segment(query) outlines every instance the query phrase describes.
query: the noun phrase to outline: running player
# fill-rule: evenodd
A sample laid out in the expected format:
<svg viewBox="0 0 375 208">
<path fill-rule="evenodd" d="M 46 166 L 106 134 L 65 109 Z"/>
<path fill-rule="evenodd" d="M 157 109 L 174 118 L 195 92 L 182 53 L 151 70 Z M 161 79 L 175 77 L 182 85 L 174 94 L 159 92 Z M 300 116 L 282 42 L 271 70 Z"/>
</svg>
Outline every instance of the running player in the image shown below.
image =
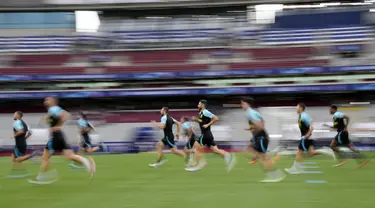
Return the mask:
<svg viewBox="0 0 375 208">
<path fill-rule="evenodd" d="M 184 149 L 185 154 L 187 155 L 187 159 L 188 163 L 187 162 L 187 167 L 191 167 L 196 165 L 196 163 L 194 155 L 195 151 L 194 146 L 196 142 L 196 138 L 194 133 L 193 130 L 191 122 L 190 122 L 188 117 L 183 117 L 182 116 L 181 121 L 183 132 L 187 137 L 188 139 L 188 141 Z"/>
<path fill-rule="evenodd" d="M 214 140 L 213 135 L 211 131 L 211 127 L 219 118 L 206 109 L 207 105 L 207 100 L 201 100 L 198 105 L 199 113 L 199 118 L 193 118 L 194 121 L 198 122 L 201 130 L 202 135 L 199 137 L 199 141 L 195 143 L 195 159 L 199 164 L 194 167 L 188 167 L 184 170 L 191 171 L 196 171 L 201 169 L 206 165 L 205 161 L 201 160 L 202 156 L 201 149 L 202 147 L 206 146 L 210 148 L 212 152 L 218 154 L 222 156 L 226 162 L 228 171 L 229 171 L 234 167 L 235 163 L 235 156 L 223 150 L 218 148 Z"/>
<path fill-rule="evenodd" d="M 311 138 L 313 130 L 313 123 L 312 119 L 309 114 L 305 111 L 306 107 L 304 103 L 299 103 L 297 106 L 296 110 L 298 115 L 299 115 L 298 120 L 298 125 L 300 129 L 301 134 L 301 138 L 296 156 L 296 158 L 292 167 L 284 170 L 288 172 L 288 173 L 293 174 L 298 174 L 302 172 L 303 170 L 303 164 L 302 166 L 303 158 L 303 153 L 307 151 L 309 155 L 314 156 L 312 155 L 326 154 L 333 157 L 335 160 L 335 155 L 333 151 L 326 149 L 325 148 L 321 149 L 314 150 L 314 140 Z"/>
<path fill-rule="evenodd" d="M 93 126 L 88 122 L 87 117 L 83 112 L 79 112 L 80 118 L 81 119 L 77 120 L 77 124 L 79 129 L 79 132 L 82 138 L 80 143 L 81 147 L 78 153 L 80 155 L 84 155 L 85 150 L 86 151 L 90 154 L 99 150 L 102 151 L 106 151 L 107 149 L 106 145 L 104 143 L 100 143 L 97 147 L 92 147 L 91 140 L 89 134 L 90 132 L 95 130 Z M 73 168 L 84 168 L 84 166 L 81 166 L 75 163 L 72 163 L 68 165 L 72 167 Z"/>
<path fill-rule="evenodd" d="M 343 154 L 343 152 L 337 147 L 340 146 L 344 146 L 348 148 L 354 153 L 356 153 L 359 157 L 360 158 L 365 158 L 364 160 L 360 162 L 359 167 L 363 166 L 369 162 L 370 161 L 364 157 L 366 156 L 362 154 L 357 150 L 356 150 L 349 138 L 349 134 L 347 130 L 347 126 L 348 126 L 350 120 L 348 116 L 341 112 L 339 112 L 337 106 L 333 105 L 331 105 L 329 109 L 330 114 L 333 115 L 333 126 L 325 125 L 331 128 L 336 129 L 338 133 L 332 141 L 331 143 L 331 147 L 333 151 L 339 154 Z M 347 163 L 347 159 L 344 159 L 344 160 L 333 166 L 335 167 L 339 167 Z"/>
<path fill-rule="evenodd" d="M 258 159 L 266 173 L 266 179 L 259 182 L 280 182 L 285 178 L 285 174 L 280 170 L 275 168 L 273 162 L 269 159 L 267 155 L 267 151 L 269 140 L 268 134 L 264 128 L 264 122 L 259 112 L 255 111 L 251 106 L 254 102 L 252 98 L 241 98 L 241 106 L 246 112 L 253 136 L 249 145 L 255 156 Z"/>
<path fill-rule="evenodd" d="M 65 140 L 65 138 L 61 128 L 66 120 L 68 119 L 69 113 L 58 106 L 58 102 L 57 98 L 52 97 L 48 97 L 44 99 L 44 104 L 48 111 L 47 117 L 47 121 L 50 126 L 49 130 L 51 137 L 47 144 L 42 157 L 42 163 L 40 169 L 40 171 L 35 180 L 29 180 L 30 183 L 41 184 L 49 184 L 55 182 L 57 178 L 57 172 L 47 172 L 50 164 L 50 157 L 57 151 L 61 151 L 67 159 L 80 163 L 85 166 L 90 173 L 92 179 L 96 169 L 94 160 L 90 157 L 87 159 L 81 156 L 74 154 L 72 150 L 70 150 Z"/>
<path fill-rule="evenodd" d="M 13 131 L 14 132 L 12 137 L 10 138 L 15 139 L 15 146 L 14 150 L 12 154 L 12 159 L 13 165 L 12 174 L 8 177 L 12 178 L 17 177 L 17 178 L 21 177 L 25 177 L 29 174 L 23 169 L 22 162 L 27 160 L 35 156 L 37 152 L 38 151 L 35 151 L 31 154 L 27 154 L 27 144 L 26 140 L 31 136 L 31 132 L 30 132 L 26 123 L 22 120 L 24 114 L 20 111 L 16 111 L 14 114 Z"/>
<path fill-rule="evenodd" d="M 163 107 L 160 112 L 162 117 L 161 118 L 161 123 L 156 123 L 156 121 L 151 121 L 154 126 L 160 129 L 163 129 L 164 135 L 164 136 L 157 144 L 157 159 L 156 163 L 152 164 L 149 164 L 149 166 L 154 167 L 158 167 L 162 165 L 167 161 L 162 159 L 164 155 L 163 152 L 164 147 L 167 146 L 169 147 L 172 153 L 182 157 L 186 158 L 186 154 L 182 151 L 178 150 L 174 142 L 173 125 L 176 124 L 177 128 L 176 139 L 178 139 L 180 134 L 181 124 L 177 121 L 171 117 L 169 115 L 169 108 L 167 107 Z"/>
</svg>

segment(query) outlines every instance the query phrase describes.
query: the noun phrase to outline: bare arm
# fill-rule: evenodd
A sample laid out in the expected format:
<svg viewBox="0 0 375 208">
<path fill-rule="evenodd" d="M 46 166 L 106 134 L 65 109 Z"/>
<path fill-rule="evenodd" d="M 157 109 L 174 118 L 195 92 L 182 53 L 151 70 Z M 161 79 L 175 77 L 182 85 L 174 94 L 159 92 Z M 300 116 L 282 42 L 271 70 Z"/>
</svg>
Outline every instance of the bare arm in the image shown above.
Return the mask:
<svg viewBox="0 0 375 208">
<path fill-rule="evenodd" d="M 17 131 L 14 135 L 14 137 L 16 137 L 21 135 L 25 133 L 25 130 L 23 129 L 21 129 Z"/>
<path fill-rule="evenodd" d="M 253 131 L 258 132 L 264 129 L 264 122 L 260 121 L 255 121 L 253 120 L 252 122 L 253 124 L 251 129 L 249 130 Z"/>
<path fill-rule="evenodd" d="M 157 123 L 157 122 L 153 120 L 152 122 L 151 120 L 152 123 L 156 128 L 163 129 L 166 127 L 166 124 L 162 123 Z"/>
<path fill-rule="evenodd" d="M 62 111 L 60 115 L 60 119 L 58 124 L 50 129 L 52 129 L 52 131 L 59 131 L 64 123 L 65 123 L 66 119 L 67 121 L 70 115 L 67 111 Z"/>
<path fill-rule="evenodd" d="M 306 139 L 310 137 L 312 134 L 314 128 L 313 127 L 313 122 L 311 121 L 309 130 L 308 131 L 304 136 L 305 139 L 306 137 Z"/>
<path fill-rule="evenodd" d="M 187 135 L 189 139 L 191 138 L 193 134 L 193 130 L 191 126 L 190 128 L 187 129 Z"/>
<path fill-rule="evenodd" d="M 176 121 L 174 121 L 177 127 L 177 131 L 176 134 L 177 140 L 179 138 L 181 129 L 181 123 L 175 120 Z"/>
<path fill-rule="evenodd" d="M 349 124 L 350 120 L 350 118 L 346 115 L 344 115 L 345 126 L 345 130 Z"/>
<path fill-rule="evenodd" d="M 216 115 L 212 115 L 214 116 L 212 117 L 210 122 L 204 126 L 206 126 L 206 128 L 210 126 L 218 121 L 218 117 Z"/>
<path fill-rule="evenodd" d="M 26 134 L 26 139 L 27 139 L 32 135 L 31 131 L 28 131 Z"/>
</svg>

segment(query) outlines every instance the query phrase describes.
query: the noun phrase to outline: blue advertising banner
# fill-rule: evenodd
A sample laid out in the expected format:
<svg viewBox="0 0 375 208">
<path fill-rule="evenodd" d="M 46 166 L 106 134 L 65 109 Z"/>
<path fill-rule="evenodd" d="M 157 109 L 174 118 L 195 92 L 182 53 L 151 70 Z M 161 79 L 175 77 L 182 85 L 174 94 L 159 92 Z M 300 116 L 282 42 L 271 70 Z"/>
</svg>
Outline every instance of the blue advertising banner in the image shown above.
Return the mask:
<svg viewBox="0 0 375 208">
<path fill-rule="evenodd" d="M 356 66 L 334 67 L 315 67 L 293 68 L 267 69 L 253 69 L 231 70 L 190 71 L 178 72 L 162 72 L 140 73 L 107 74 L 76 74 L 54 75 L 0 75 L 0 81 L 39 81 L 62 80 L 109 80 L 134 79 L 138 80 L 153 79 L 165 79 L 184 78 L 205 77 L 242 76 L 267 75 L 309 74 L 330 73 L 348 72 L 367 71 L 375 71 L 375 65 L 366 65 L 364 66 Z"/>
<path fill-rule="evenodd" d="M 246 94 L 254 94 L 282 92 L 315 92 L 322 91 L 326 92 L 333 91 L 337 92 L 340 91 L 368 91 L 375 90 L 375 83 L 364 83 L 360 84 L 333 84 L 329 85 L 325 84 L 309 85 L 272 86 L 268 87 L 238 87 L 216 88 L 191 88 L 159 89 L 131 90 L 106 90 L 88 91 L 80 90 L 58 91 L 39 91 L 26 92 L 22 91 L 18 92 L 17 91 L 9 92 L 0 92 L 0 99 L 15 99 L 20 98 L 24 99 L 27 98 L 31 99 L 42 98 L 49 96 L 53 96 L 63 98 L 80 98 L 103 97 L 111 97 L 158 96 L 170 96 L 193 95 L 229 95 L 233 94 L 237 95 Z"/>
</svg>

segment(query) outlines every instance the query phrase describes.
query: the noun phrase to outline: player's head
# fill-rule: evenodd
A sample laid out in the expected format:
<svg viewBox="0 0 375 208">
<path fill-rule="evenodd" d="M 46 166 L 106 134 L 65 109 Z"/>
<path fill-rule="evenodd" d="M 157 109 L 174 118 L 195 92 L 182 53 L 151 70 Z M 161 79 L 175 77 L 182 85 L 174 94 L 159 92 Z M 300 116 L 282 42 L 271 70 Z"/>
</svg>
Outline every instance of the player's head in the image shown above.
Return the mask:
<svg viewBox="0 0 375 208">
<path fill-rule="evenodd" d="M 20 111 L 16 111 L 14 114 L 14 120 L 17 120 L 22 119 L 23 115 L 24 114 Z"/>
<path fill-rule="evenodd" d="M 81 119 L 86 120 L 87 120 L 87 115 L 82 112 L 79 112 L 79 115 Z"/>
<path fill-rule="evenodd" d="M 199 110 L 206 109 L 207 108 L 207 104 L 208 104 L 206 100 L 200 100 L 198 104 L 198 108 Z"/>
<path fill-rule="evenodd" d="M 169 113 L 169 108 L 167 107 L 162 107 L 161 112 L 160 110 L 161 115 L 165 115 Z"/>
<path fill-rule="evenodd" d="M 46 97 L 44 101 L 44 105 L 47 107 L 51 107 L 57 105 L 58 103 L 58 99 L 55 97 Z"/>
<path fill-rule="evenodd" d="M 337 112 L 338 107 L 336 105 L 332 105 L 329 107 L 329 111 L 331 115 Z"/>
<path fill-rule="evenodd" d="M 304 103 L 298 103 L 296 108 L 296 112 L 299 114 L 305 111 L 306 107 Z"/>
<path fill-rule="evenodd" d="M 181 122 L 182 123 L 189 121 L 189 118 L 184 116 L 183 118 L 182 116 L 180 120 Z"/>
<path fill-rule="evenodd" d="M 246 109 L 250 108 L 253 104 L 254 103 L 254 99 L 250 97 L 245 97 L 241 98 L 241 107 L 246 110 Z"/>
</svg>

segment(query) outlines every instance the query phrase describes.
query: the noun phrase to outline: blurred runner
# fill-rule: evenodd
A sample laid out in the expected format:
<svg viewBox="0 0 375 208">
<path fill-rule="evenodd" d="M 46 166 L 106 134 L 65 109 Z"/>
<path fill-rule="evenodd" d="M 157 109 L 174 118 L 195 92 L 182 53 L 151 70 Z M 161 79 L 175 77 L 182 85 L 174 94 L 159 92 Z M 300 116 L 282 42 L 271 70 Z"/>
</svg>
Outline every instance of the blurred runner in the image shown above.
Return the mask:
<svg viewBox="0 0 375 208">
<path fill-rule="evenodd" d="M 157 124 L 155 120 L 151 121 L 154 126 L 160 129 L 163 129 L 164 135 L 164 136 L 157 144 L 157 159 L 156 163 L 150 164 L 148 165 L 151 167 L 158 167 L 162 165 L 167 161 L 163 160 L 164 156 L 163 150 L 165 146 L 168 146 L 173 154 L 186 158 L 186 154 L 182 151 L 178 150 L 175 144 L 174 139 L 175 137 L 173 133 L 173 125 L 175 124 L 177 125 L 177 129 L 176 138 L 178 139 L 180 134 L 181 124 L 177 121 L 171 117 L 169 115 L 169 108 L 167 107 L 163 107 L 160 112 L 162 117 L 161 118 L 161 122 Z"/>
</svg>

